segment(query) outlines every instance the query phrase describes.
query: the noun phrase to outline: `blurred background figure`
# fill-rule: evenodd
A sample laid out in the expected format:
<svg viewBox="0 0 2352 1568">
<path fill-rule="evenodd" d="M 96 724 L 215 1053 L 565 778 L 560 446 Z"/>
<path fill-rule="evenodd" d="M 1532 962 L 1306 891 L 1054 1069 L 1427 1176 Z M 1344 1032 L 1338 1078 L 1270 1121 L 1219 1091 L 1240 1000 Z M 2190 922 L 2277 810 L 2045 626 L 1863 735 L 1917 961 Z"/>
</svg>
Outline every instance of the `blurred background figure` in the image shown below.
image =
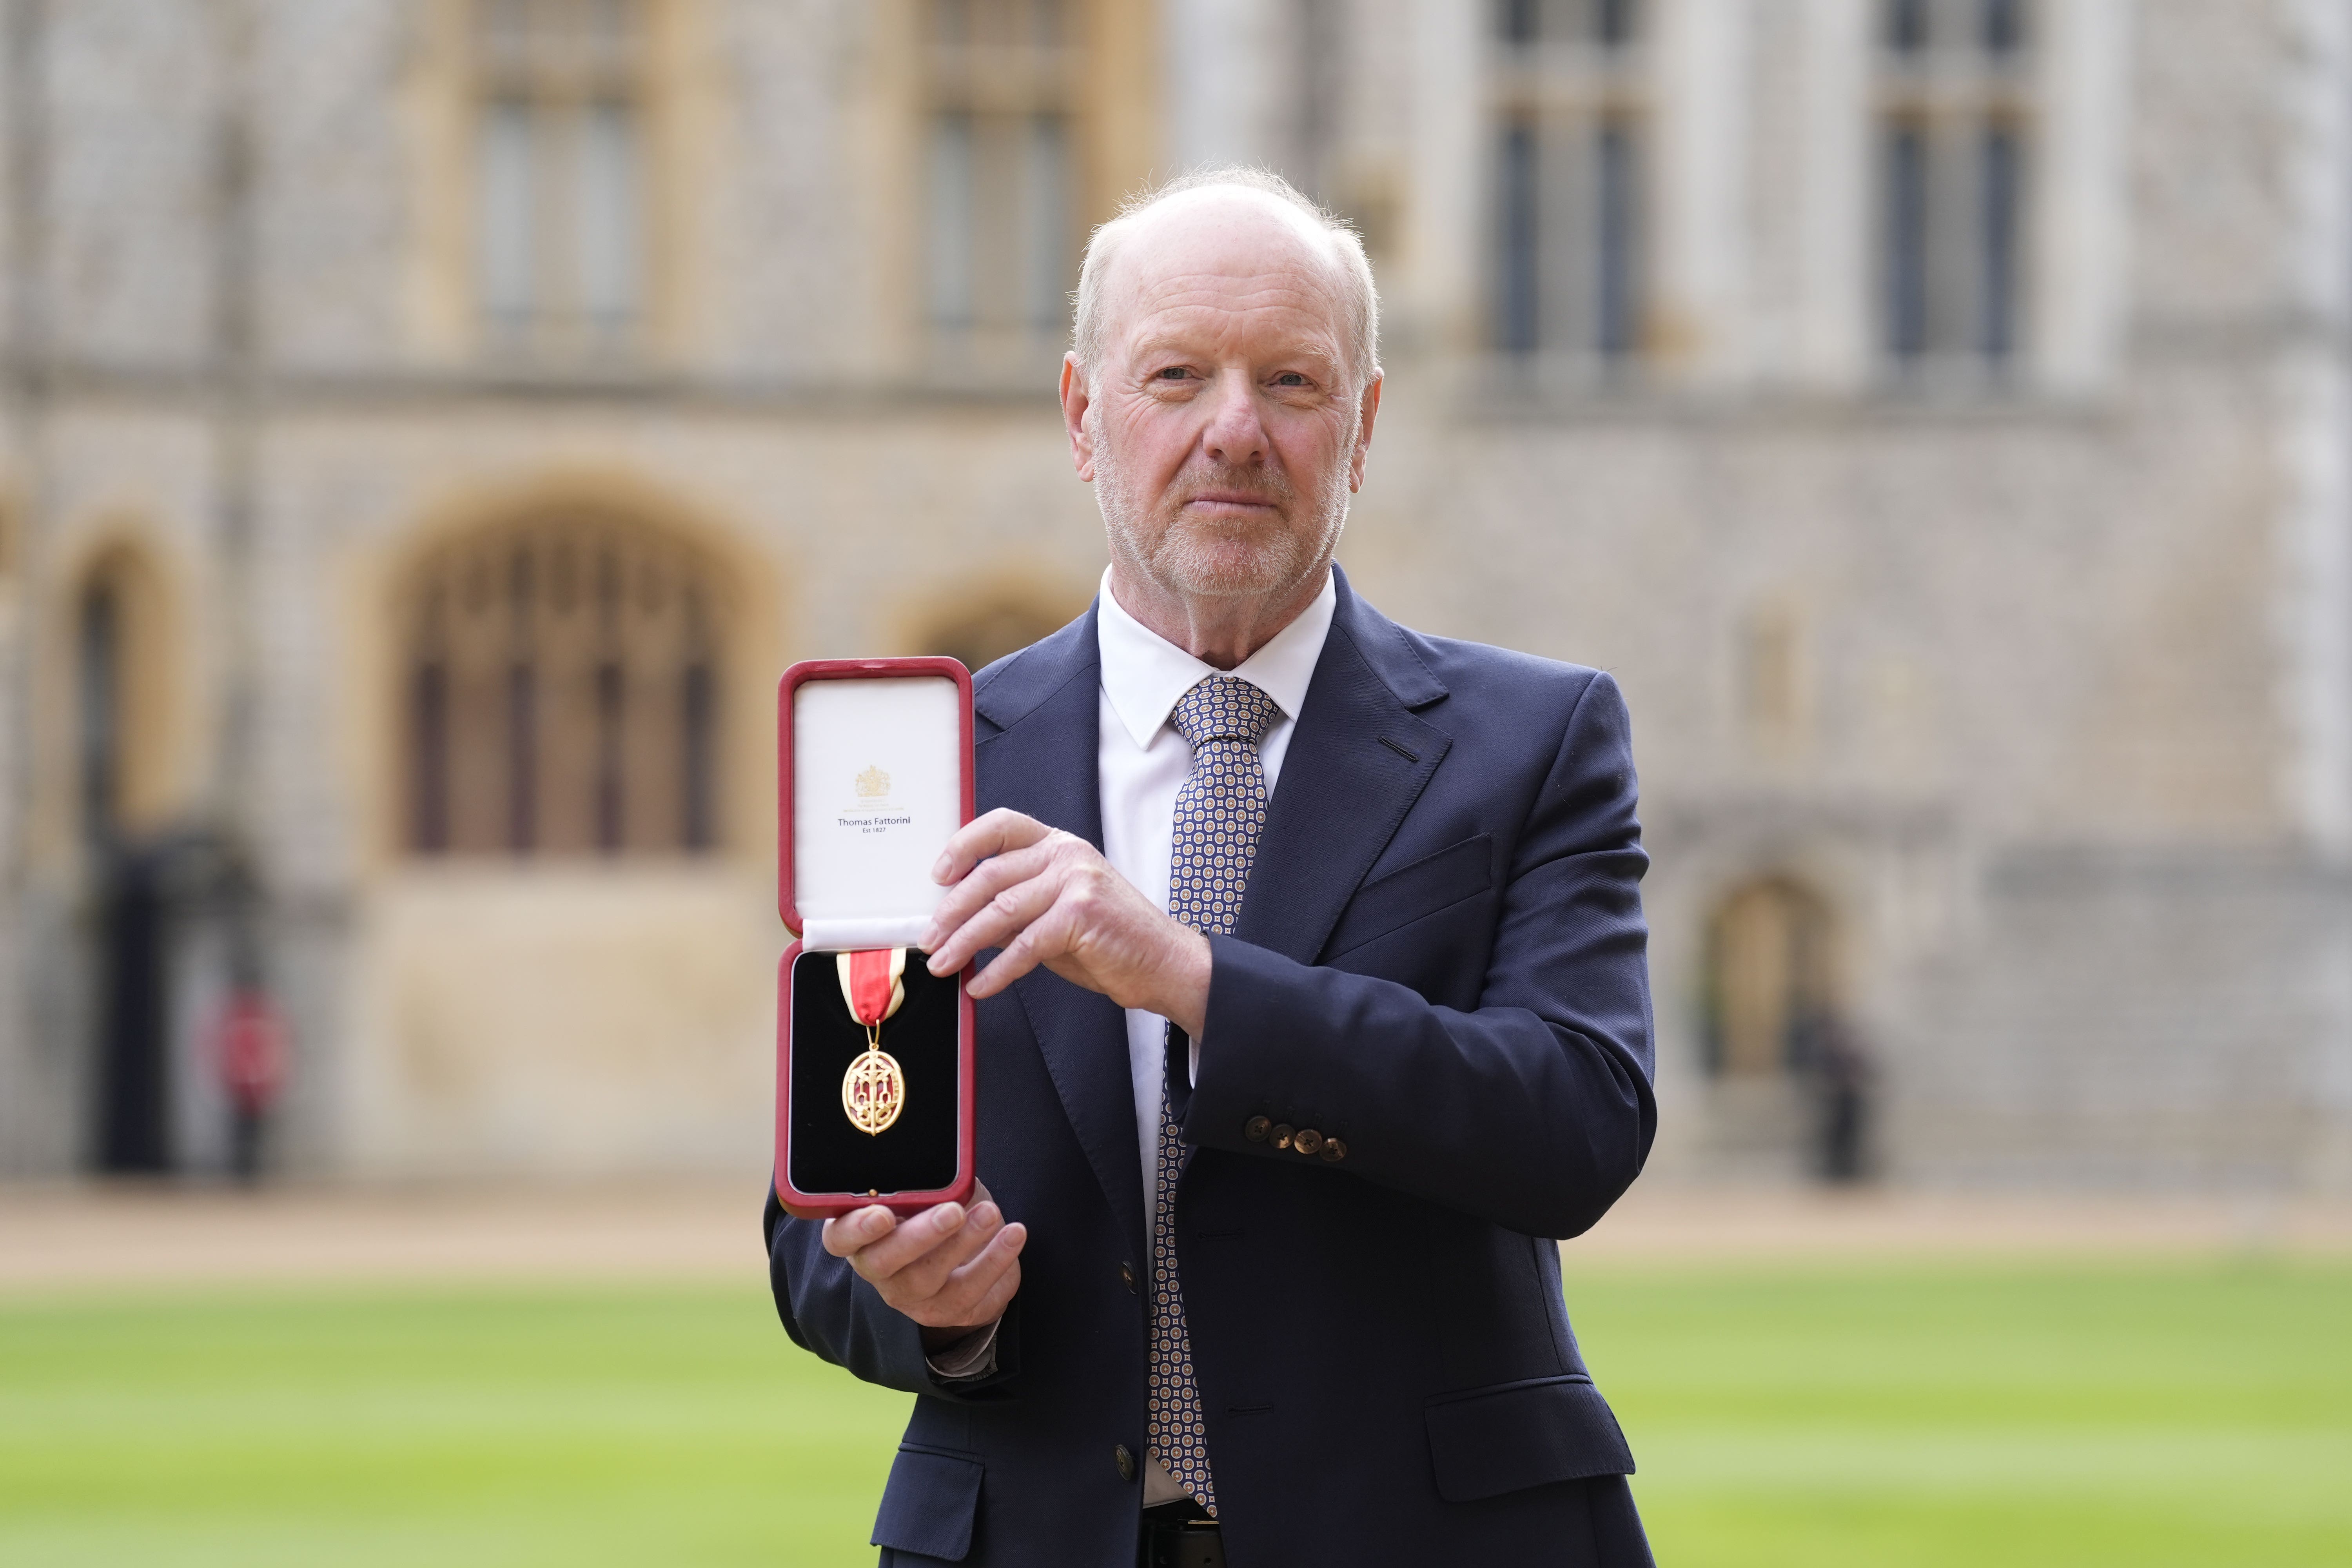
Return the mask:
<svg viewBox="0 0 2352 1568">
<path fill-rule="evenodd" d="M 1808 1067 L 1816 1094 L 1819 1174 L 1832 1184 L 1860 1182 L 1870 1173 L 1868 1142 L 1872 1062 L 1844 1020 L 1832 1016 L 1822 1020 L 1813 1039 Z"/>
<path fill-rule="evenodd" d="M 235 994 L 215 1026 L 215 1056 L 230 1110 L 230 1174 L 247 1184 L 257 1180 L 262 1171 L 268 1115 L 283 1084 L 286 1058 L 282 1022 L 270 998 L 248 979 Z"/>
<path fill-rule="evenodd" d="M 208 1057 L 216 1023 L 267 994 L 293 1058 L 268 1118 L 271 1163 L 295 1174 L 463 1177 L 760 1170 L 767 1155 L 772 905 L 772 680 L 795 657 L 940 651 L 979 667 L 1076 614 L 1100 570 L 1091 498 L 1067 476 L 1051 391 L 1083 236 L 1148 177 L 1215 159 L 1265 163 L 1360 225 L 1381 279 L 1394 374 L 1379 455 L 1341 554 L 1366 596 L 1412 624 L 1611 668 L 1632 700 L 1647 811 L 1664 1116 L 1654 1178 L 2352 1189 L 2352 72 L 2343 7 L 2289 0 L 5 0 L 0 29 L 0 1172 L 226 1173 L 251 1156 L 268 1096 Z"/>
</svg>

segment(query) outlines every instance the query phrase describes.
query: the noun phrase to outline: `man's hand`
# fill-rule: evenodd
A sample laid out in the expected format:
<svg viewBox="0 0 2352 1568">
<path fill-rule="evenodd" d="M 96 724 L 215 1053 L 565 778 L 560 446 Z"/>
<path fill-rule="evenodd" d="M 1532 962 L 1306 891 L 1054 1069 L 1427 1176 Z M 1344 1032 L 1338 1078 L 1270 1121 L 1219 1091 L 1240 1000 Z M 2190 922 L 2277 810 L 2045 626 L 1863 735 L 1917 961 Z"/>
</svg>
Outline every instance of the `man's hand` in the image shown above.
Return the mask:
<svg viewBox="0 0 2352 1568">
<path fill-rule="evenodd" d="M 1019 1255 L 1025 1241 L 1025 1226 L 1007 1223 L 983 1184 L 975 1184 L 976 1203 L 968 1210 L 953 1203 L 940 1205 L 900 1221 L 887 1207 L 872 1205 L 824 1222 L 821 1243 L 828 1253 L 849 1260 L 855 1272 L 875 1286 L 886 1303 L 923 1327 L 926 1349 L 934 1350 L 999 1319 L 1020 1286 Z"/>
<path fill-rule="evenodd" d="M 953 835 L 934 870 L 934 879 L 947 886 L 924 943 L 931 973 L 944 975 L 964 967 L 983 948 L 1000 945 L 1003 950 L 968 986 L 975 999 L 994 994 L 1039 964 L 1126 1007 L 1139 1008 L 1169 1019 L 1197 1039 L 1202 1030 L 1209 991 L 1211 954 L 1206 938 L 1164 915 L 1085 840 L 1002 807 L 980 817 Z"/>
</svg>

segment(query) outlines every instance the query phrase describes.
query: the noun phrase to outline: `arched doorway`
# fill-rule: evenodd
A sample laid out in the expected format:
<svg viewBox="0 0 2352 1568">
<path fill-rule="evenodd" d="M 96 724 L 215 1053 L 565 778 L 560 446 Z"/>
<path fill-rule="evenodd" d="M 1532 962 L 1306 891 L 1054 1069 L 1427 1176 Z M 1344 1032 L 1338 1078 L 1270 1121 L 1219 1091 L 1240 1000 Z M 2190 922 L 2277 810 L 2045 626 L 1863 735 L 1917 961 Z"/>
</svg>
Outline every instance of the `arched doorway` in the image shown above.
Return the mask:
<svg viewBox="0 0 2352 1568">
<path fill-rule="evenodd" d="M 1738 1161 L 1783 1163 L 1792 1154 L 1828 1180 L 1849 1181 L 1864 1175 L 1871 1065 L 1853 1029 L 1842 992 L 1836 924 L 1828 903 L 1802 883 L 1785 876 L 1767 876 L 1738 886 L 1719 900 L 1706 927 L 1702 1038 L 1717 1148 Z"/>
<path fill-rule="evenodd" d="M 1719 901 L 1708 926 L 1706 947 L 1706 1066 L 1713 1076 L 1748 1079 L 1773 1076 L 1803 1067 L 1822 1023 L 1836 1011 L 1832 921 L 1826 904 L 1808 889 L 1787 878 L 1769 877 L 1738 887 Z"/>
<path fill-rule="evenodd" d="M 100 1170 L 122 1173 L 160 1172 L 172 1168 L 168 864 L 159 836 L 167 805 L 169 618 L 165 589 L 152 562 L 134 547 L 122 544 L 101 553 L 79 578 L 70 603 L 73 679 L 73 794 L 79 834 L 91 877 L 96 1067 L 91 1157 Z"/>
</svg>

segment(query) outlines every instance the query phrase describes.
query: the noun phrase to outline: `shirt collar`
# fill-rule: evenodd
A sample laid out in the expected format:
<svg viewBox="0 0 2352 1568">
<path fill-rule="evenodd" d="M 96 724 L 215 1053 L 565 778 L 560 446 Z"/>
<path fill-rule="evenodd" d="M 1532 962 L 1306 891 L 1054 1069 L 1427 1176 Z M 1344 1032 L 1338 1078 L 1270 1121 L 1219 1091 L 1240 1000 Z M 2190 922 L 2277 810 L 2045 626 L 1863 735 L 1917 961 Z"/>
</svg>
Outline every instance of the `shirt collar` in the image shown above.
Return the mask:
<svg viewBox="0 0 2352 1568">
<path fill-rule="evenodd" d="M 1202 678 L 1221 672 L 1144 626 L 1118 604 L 1106 570 L 1098 595 L 1097 629 L 1103 690 L 1138 749 L 1149 749 L 1176 704 Z M 1324 586 L 1310 605 L 1241 665 L 1226 673 L 1257 686 L 1292 720 L 1299 713 L 1336 609 L 1336 577 L 1327 569 Z"/>
</svg>

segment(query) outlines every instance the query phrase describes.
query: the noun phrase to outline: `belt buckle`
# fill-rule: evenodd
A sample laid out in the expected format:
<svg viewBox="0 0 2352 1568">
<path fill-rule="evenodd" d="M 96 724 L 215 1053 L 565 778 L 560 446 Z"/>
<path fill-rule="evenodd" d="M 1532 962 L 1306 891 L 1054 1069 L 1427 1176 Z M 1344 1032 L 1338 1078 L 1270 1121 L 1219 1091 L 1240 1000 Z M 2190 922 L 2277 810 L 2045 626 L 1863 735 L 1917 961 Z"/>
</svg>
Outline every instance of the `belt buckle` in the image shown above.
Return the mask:
<svg viewBox="0 0 2352 1568">
<path fill-rule="evenodd" d="M 1181 1521 L 1153 1521 L 1147 1526 L 1150 1547 L 1148 1556 L 1152 1568 L 1225 1568 L 1219 1524 L 1213 1519 L 1198 1518 Z"/>
</svg>

